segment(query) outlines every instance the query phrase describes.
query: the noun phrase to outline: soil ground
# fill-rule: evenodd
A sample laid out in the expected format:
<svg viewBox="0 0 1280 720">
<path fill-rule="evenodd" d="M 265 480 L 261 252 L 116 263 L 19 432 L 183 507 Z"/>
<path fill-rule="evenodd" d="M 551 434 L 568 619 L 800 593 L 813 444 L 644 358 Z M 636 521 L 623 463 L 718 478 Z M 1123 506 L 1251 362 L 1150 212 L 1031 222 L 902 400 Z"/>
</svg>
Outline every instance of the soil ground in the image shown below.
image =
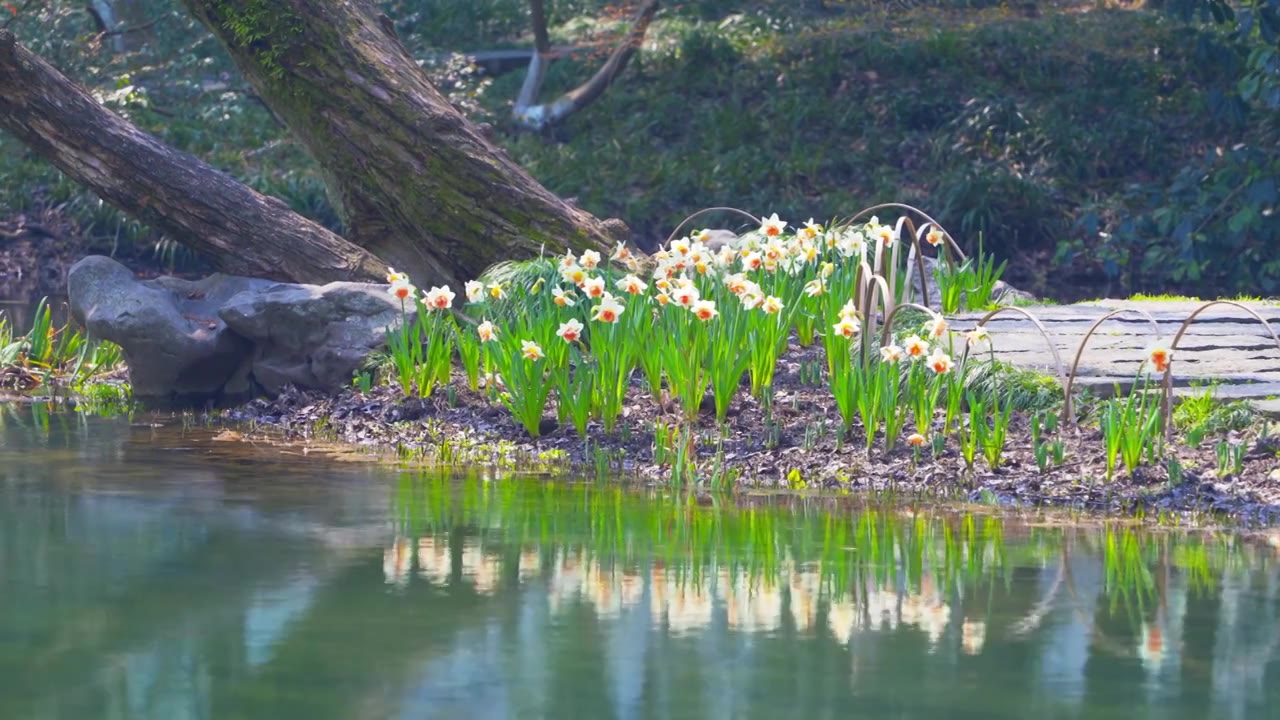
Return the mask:
<svg viewBox="0 0 1280 720">
<path fill-rule="evenodd" d="M 1207 439 L 1198 448 L 1172 442 L 1166 446 L 1167 456 L 1177 458 L 1182 477 L 1170 479 L 1169 462 L 1140 467 L 1130 475 L 1121 466 L 1107 482 L 1101 434 L 1095 425 L 1062 426 L 1046 437 L 1063 441 L 1064 462 L 1041 471 L 1030 447 L 1029 414 L 1015 414 L 1003 460 L 993 471 L 980 456 L 970 470 L 951 437 L 936 458 L 928 447 L 915 454 L 903 438 L 892 452 L 885 452 L 883 439 L 878 437 L 869 453 L 858 426 L 846 433 L 827 387 L 805 383 L 803 368 L 821 362 L 821 349 L 791 347 L 780 363 L 769 408 L 742 389 L 733 403 L 727 423 L 717 428 L 709 401 L 698 420 L 673 433 L 666 447 L 655 447 L 655 427 L 681 428 L 679 408 L 657 401 L 636 381 L 617 431 L 609 434 L 593 424 L 585 442 L 572 427 L 546 419 L 542 438 L 531 439 L 501 406 L 455 377 L 452 391 L 440 391 L 428 399 L 405 398 L 399 389 L 381 385 L 363 393 L 352 388 L 335 397 L 294 391 L 220 414 L 220 419 L 265 434 L 299 440 L 343 442 L 409 462 L 452 465 L 478 464 L 508 471 L 581 474 L 650 484 L 695 483 L 707 489 L 865 492 L 934 496 L 1000 504 L 1061 506 L 1115 513 L 1132 513 L 1197 522 L 1229 521 L 1252 526 L 1280 524 L 1280 433 L 1233 433 L 1228 442 L 1245 445 L 1242 472 L 1219 476 L 1215 442 Z M 696 467 L 672 463 L 680 443 Z"/>
</svg>

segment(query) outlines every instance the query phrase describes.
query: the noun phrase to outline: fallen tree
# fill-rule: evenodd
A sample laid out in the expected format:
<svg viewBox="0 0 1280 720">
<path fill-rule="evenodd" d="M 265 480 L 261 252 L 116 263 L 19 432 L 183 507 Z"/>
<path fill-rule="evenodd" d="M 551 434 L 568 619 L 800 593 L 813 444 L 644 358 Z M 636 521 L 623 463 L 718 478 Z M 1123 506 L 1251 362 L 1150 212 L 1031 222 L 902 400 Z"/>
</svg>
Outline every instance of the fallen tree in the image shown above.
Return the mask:
<svg viewBox="0 0 1280 720">
<path fill-rule="evenodd" d="M 301 282 L 376 275 L 384 262 L 410 274 L 418 283 L 459 282 L 476 276 L 494 262 L 571 248 L 605 247 L 629 234 L 619 221 L 603 221 L 562 201 L 523 170 L 439 94 L 369 0 L 183 0 L 192 13 L 215 34 L 260 97 L 319 162 L 330 198 L 346 228 L 344 240 L 187 155 L 174 151 L 100 107 L 89 95 L 5 34 L 0 51 L 0 124 L 102 197 L 207 255 L 219 268 Z"/>
</svg>

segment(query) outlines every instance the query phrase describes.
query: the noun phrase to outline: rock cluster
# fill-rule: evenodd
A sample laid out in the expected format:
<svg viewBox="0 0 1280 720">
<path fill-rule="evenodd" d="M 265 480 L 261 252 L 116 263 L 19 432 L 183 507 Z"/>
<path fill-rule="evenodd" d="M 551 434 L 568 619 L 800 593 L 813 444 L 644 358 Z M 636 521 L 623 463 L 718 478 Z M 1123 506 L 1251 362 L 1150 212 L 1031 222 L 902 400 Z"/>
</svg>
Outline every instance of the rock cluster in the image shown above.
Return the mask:
<svg viewBox="0 0 1280 720">
<path fill-rule="evenodd" d="M 166 277 L 139 282 L 129 269 L 105 256 L 88 256 L 69 270 L 68 289 L 72 315 L 95 337 L 121 345 L 136 398 L 171 406 L 240 401 L 256 395 L 274 395 L 287 385 L 333 392 L 346 385 L 369 353 L 384 344 L 386 329 L 398 327 L 404 318 L 401 306 L 381 285 L 335 282 L 323 286 L 292 284 L 218 274 L 195 281 Z"/>
</svg>

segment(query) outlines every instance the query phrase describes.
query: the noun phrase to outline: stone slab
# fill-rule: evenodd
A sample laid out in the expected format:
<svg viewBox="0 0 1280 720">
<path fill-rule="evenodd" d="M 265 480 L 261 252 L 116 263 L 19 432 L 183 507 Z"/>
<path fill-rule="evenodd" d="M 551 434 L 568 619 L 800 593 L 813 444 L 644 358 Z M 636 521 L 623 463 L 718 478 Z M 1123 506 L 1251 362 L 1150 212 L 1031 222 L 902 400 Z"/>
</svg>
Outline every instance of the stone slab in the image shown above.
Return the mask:
<svg viewBox="0 0 1280 720">
<path fill-rule="evenodd" d="M 1168 344 L 1189 315 L 1202 306 L 1203 302 L 1103 300 L 1062 306 L 1031 306 L 1023 308 L 1040 320 L 1066 366 L 1070 365 L 1090 325 L 1110 311 L 1123 308 L 1147 312 L 1156 323 L 1159 335 L 1155 335 L 1147 318 L 1134 312 L 1107 319 L 1090 338 L 1076 369 L 1076 384 L 1109 396 L 1117 384 L 1123 392 L 1131 387 L 1149 348 L 1159 339 Z M 1181 336 L 1174 358 L 1175 393 L 1196 392 L 1195 387 L 1209 382 L 1217 383 L 1216 398 L 1249 400 L 1265 413 L 1280 416 L 1280 350 L 1266 326 L 1236 306 L 1215 305 L 1203 311 Z M 989 320 L 986 325 L 998 358 L 1016 366 L 1057 373 L 1043 336 L 1031 321 L 1012 310 Z M 1280 304 L 1270 301 L 1241 303 L 1257 313 L 1280 335 Z M 951 326 L 959 332 L 973 328 L 985 313 L 967 313 L 951 317 Z"/>
</svg>

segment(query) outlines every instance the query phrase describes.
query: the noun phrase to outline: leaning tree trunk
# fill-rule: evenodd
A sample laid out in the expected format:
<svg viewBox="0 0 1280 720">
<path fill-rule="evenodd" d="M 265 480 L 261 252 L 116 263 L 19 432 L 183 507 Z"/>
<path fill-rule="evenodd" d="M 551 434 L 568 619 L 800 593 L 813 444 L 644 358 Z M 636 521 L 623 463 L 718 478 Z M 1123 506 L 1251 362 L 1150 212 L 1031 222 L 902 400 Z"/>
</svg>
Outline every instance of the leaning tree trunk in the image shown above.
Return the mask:
<svg viewBox="0 0 1280 720">
<path fill-rule="evenodd" d="M 347 238 L 420 281 L 457 281 L 473 278 L 495 261 L 566 248 L 601 247 L 620 234 L 615 225 L 601 221 L 555 197 L 488 140 L 436 90 L 369 0 L 183 0 L 186 6 L 220 39 L 250 83 L 324 168 L 329 195 L 348 228 Z"/>
<path fill-rule="evenodd" d="M 190 155 L 176 151 L 107 110 L 87 92 L 16 42 L 12 32 L 0 29 L 0 128 L 8 130 L 67 174 L 113 204 L 207 256 L 214 265 L 224 271 L 276 279 L 309 282 L 380 278 L 387 266 L 372 254 L 297 214 L 278 200 L 258 193 Z"/>
</svg>

